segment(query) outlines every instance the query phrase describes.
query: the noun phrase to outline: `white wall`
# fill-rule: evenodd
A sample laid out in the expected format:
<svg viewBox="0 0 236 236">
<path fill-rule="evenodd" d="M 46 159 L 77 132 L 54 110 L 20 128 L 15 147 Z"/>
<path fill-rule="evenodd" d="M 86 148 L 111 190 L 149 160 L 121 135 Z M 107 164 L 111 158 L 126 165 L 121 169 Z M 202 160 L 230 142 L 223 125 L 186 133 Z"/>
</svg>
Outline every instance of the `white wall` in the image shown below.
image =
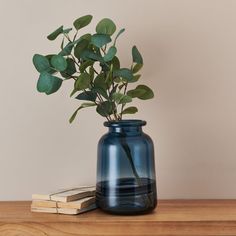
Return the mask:
<svg viewBox="0 0 236 236">
<path fill-rule="evenodd" d="M 128 66 L 131 59 L 130 49 L 135 43 L 142 53 L 145 61 L 143 73 L 143 82 L 151 86 L 157 95 L 153 101 L 139 102 L 140 111 L 134 118 L 146 119 L 148 123 L 145 130 L 154 139 L 156 150 L 156 164 L 159 198 L 236 198 L 236 58 L 236 1 L 198 0 L 133 0 L 119 1 L 103 0 L 97 1 L 67 0 L 0 0 L 0 26 L 1 30 L 0 45 L 1 56 L 0 61 L 1 74 L 0 103 L 0 200 L 30 199 L 32 193 L 46 191 L 62 187 L 83 184 L 91 184 L 95 183 L 96 161 L 96 147 L 98 139 L 107 130 L 102 126 L 103 121 L 93 110 L 81 111 L 79 118 L 73 125 L 69 125 L 68 118 L 77 106 L 77 102 L 69 98 L 70 82 L 54 95 L 48 96 L 37 93 L 35 87 L 38 75 L 31 63 L 33 53 L 57 52 L 60 42 L 52 43 L 46 39 L 46 35 L 62 24 L 69 27 L 77 17 L 87 14 L 94 15 L 93 23 L 86 30 L 91 31 L 102 17 L 111 17 L 117 24 L 118 28 L 125 27 L 127 31 L 119 39 L 119 55 L 123 62 L 123 66 Z"/>
</svg>

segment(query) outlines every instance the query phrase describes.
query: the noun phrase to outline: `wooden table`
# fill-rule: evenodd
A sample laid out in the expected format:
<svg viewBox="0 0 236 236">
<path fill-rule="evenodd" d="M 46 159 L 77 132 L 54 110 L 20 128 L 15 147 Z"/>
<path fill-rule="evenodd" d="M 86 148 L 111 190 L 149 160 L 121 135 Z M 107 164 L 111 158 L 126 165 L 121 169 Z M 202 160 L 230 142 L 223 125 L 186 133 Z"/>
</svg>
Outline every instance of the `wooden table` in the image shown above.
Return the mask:
<svg viewBox="0 0 236 236">
<path fill-rule="evenodd" d="M 0 202 L 0 235 L 9 236 L 17 235 L 18 236 L 39 236 L 52 235 L 59 236 L 66 235 L 70 236 L 77 235 L 93 235 L 110 236 L 114 235 L 118 236 L 125 235 L 129 236 L 136 235 L 177 235 L 181 236 L 188 235 L 236 235 L 236 200 L 160 200 L 157 208 L 152 214 L 136 216 L 117 216 L 106 214 L 98 210 L 75 216 L 62 215 L 39 213 L 30 213 L 30 202 Z"/>
</svg>

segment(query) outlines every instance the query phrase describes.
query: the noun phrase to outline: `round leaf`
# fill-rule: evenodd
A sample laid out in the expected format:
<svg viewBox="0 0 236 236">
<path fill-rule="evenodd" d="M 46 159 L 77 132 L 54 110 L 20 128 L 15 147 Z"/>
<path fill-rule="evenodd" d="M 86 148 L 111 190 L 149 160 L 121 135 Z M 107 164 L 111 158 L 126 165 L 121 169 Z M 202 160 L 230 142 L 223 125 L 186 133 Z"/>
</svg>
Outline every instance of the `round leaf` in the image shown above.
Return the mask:
<svg viewBox="0 0 236 236">
<path fill-rule="evenodd" d="M 130 81 L 133 79 L 133 74 L 131 70 L 126 68 L 123 68 L 116 70 L 113 72 L 113 76 L 116 77 L 121 77 L 129 82 Z"/>
<path fill-rule="evenodd" d="M 111 64 L 113 64 L 113 69 L 115 70 L 120 69 L 120 62 L 118 58 L 118 56 L 117 58 L 116 56 L 112 59 Z"/>
<path fill-rule="evenodd" d="M 96 28 L 96 32 L 99 34 L 106 34 L 111 36 L 116 30 L 116 26 L 112 20 L 107 18 L 102 19 L 97 25 Z"/>
<path fill-rule="evenodd" d="M 138 85 L 136 88 L 138 89 L 145 90 L 145 93 L 139 96 L 138 98 L 144 100 L 150 99 L 154 97 L 154 94 L 152 90 L 148 86 L 144 85 Z"/>
<path fill-rule="evenodd" d="M 88 67 L 94 64 L 94 61 L 88 60 L 84 62 L 80 64 L 80 65 L 79 69 L 81 73 L 85 71 L 87 67 Z"/>
<path fill-rule="evenodd" d="M 88 33 L 83 35 L 78 39 L 80 40 L 84 39 L 88 41 L 92 40 L 91 39 L 91 35 L 92 34 Z"/>
<path fill-rule="evenodd" d="M 40 75 L 39 79 L 37 83 L 37 89 L 39 92 L 43 92 L 47 94 L 47 95 L 51 94 L 55 92 L 60 88 L 62 83 L 62 79 L 61 79 L 46 72 L 42 72 Z"/>
<path fill-rule="evenodd" d="M 98 74 L 100 75 L 97 75 L 94 81 L 94 87 L 97 88 L 102 88 L 106 90 L 107 88 L 106 82 L 105 81 L 105 77 L 104 76 L 106 75 L 102 74 Z"/>
<path fill-rule="evenodd" d="M 115 93 L 112 94 L 112 97 L 117 104 L 125 104 L 131 102 L 132 102 L 132 97 L 131 97 L 127 95 L 123 95 L 125 94 L 115 92 Z"/>
<path fill-rule="evenodd" d="M 150 99 L 154 97 L 154 93 L 153 92 L 148 86 L 144 85 L 139 85 L 133 90 L 131 90 L 127 92 L 127 96 L 128 95 L 134 98 L 135 97 L 139 98 L 140 99 L 145 100 Z"/>
<path fill-rule="evenodd" d="M 67 62 L 65 58 L 63 56 L 59 55 L 54 55 L 51 59 L 51 63 L 54 68 L 59 71 L 64 71 L 67 67 Z"/>
<path fill-rule="evenodd" d="M 110 47 L 107 53 L 104 57 L 104 61 L 107 62 L 111 61 L 113 59 L 117 52 L 117 50 L 115 46 L 111 46 L 113 47 Z"/>
<path fill-rule="evenodd" d="M 63 33 L 63 26 L 61 26 L 58 28 L 46 37 L 49 39 L 50 40 L 55 40 L 59 35 Z"/>
<path fill-rule="evenodd" d="M 93 15 L 87 15 L 83 16 L 75 20 L 73 24 L 76 29 L 77 30 L 78 30 L 88 25 L 91 21 L 93 17 L 91 16 Z"/>
<path fill-rule="evenodd" d="M 132 106 L 133 107 L 129 107 L 123 110 L 122 114 L 133 114 L 139 111 L 138 110 L 136 107 Z"/>
<path fill-rule="evenodd" d="M 80 75 L 75 82 L 75 89 L 78 90 L 83 90 L 89 87 L 91 81 L 90 78 L 89 74 L 85 73 L 84 73 L 80 74 Z"/>
<path fill-rule="evenodd" d="M 74 63 L 73 59 L 69 58 L 66 59 L 67 65 L 67 66 L 66 70 L 62 71 L 61 74 L 63 77 L 69 79 L 67 78 L 71 78 L 71 77 L 76 71 L 75 63 Z"/>
<path fill-rule="evenodd" d="M 82 39 L 82 40 L 78 42 L 74 50 L 74 53 L 75 57 L 79 59 L 81 56 L 81 55 L 86 48 L 87 50 L 88 44 L 89 46 L 89 41 L 85 39 Z"/>
<path fill-rule="evenodd" d="M 91 91 L 86 91 L 79 94 L 79 95 L 75 97 L 76 99 L 80 100 L 95 101 L 97 96 L 95 92 Z"/>
<path fill-rule="evenodd" d="M 124 28 L 120 30 L 115 38 L 114 43 L 115 46 L 116 42 L 116 41 L 119 36 L 126 30 Z"/>
<path fill-rule="evenodd" d="M 127 94 L 128 95 L 132 97 L 133 98 L 143 96 L 141 95 L 145 94 L 145 90 L 143 89 L 139 89 L 136 87 L 135 89 L 131 90 L 128 91 Z"/>
<path fill-rule="evenodd" d="M 94 92 L 98 94 L 99 94 L 106 99 L 109 99 L 109 96 L 107 94 L 107 90 L 101 87 L 95 87 L 91 90 Z"/>
<path fill-rule="evenodd" d="M 111 39 L 109 35 L 103 34 L 96 34 L 92 35 L 91 39 L 91 43 L 97 47 L 100 48 L 107 44 L 107 43 L 111 42 Z"/>
<path fill-rule="evenodd" d="M 110 101 L 105 101 L 98 105 L 96 110 L 100 115 L 105 117 L 106 116 L 111 114 L 112 113 L 112 109 L 113 103 L 109 102 Z"/>
<path fill-rule="evenodd" d="M 143 60 L 141 55 L 136 46 L 133 46 L 132 50 L 132 54 L 133 62 L 135 62 L 139 64 L 143 64 Z"/>
<path fill-rule="evenodd" d="M 134 66 L 132 71 L 133 71 L 134 74 L 138 72 L 143 66 L 143 64 L 135 64 L 135 66 Z"/>
<path fill-rule="evenodd" d="M 50 70 L 50 64 L 47 58 L 47 57 L 44 56 L 39 54 L 35 54 L 33 57 L 33 63 L 37 71 L 41 73 L 42 72 Z"/>
<path fill-rule="evenodd" d="M 82 55 L 80 55 L 83 60 L 91 60 L 89 59 L 96 61 L 103 62 L 103 59 L 101 55 L 94 53 L 92 50 L 86 49 L 80 54 Z"/>
<path fill-rule="evenodd" d="M 61 51 L 59 54 L 59 55 L 64 56 L 70 55 L 72 50 L 74 46 L 73 43 L 69 42 Z"/>
<path fill-rule="evenodd" d="M 134 75 L 132 80 L 128 82 L 132 83 L 137 82 L 141 76 L 140 74 L 135 74 L 137 75 Z"/>
</svg>

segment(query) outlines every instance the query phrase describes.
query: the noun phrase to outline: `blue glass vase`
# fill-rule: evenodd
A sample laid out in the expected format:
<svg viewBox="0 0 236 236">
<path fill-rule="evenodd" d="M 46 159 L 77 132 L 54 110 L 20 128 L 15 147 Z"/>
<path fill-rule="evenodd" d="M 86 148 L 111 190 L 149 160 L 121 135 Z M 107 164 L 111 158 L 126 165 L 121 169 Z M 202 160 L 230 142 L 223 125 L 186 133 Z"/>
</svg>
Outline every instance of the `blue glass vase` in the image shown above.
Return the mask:
<svg viewBox="0 0 236 236">
<path fill-rule="evenodd" d="M 98 146 L 97 177 L 96 194 L 96 202 L 99 208 L 107 212 L 114 214 L 141 214 L 149 212 L 155 208 L 157 203 L 157 197 L 155 175 L 155 171 L 154 150 L 153 143 L 150 137 L 142 131 L 142 126 L 146 125 L 146 122 L 141 120 L 124 120 L 120 121 L 105 122 L 104 126 L 108 127 L 109 131 L 101 137 Z"/>
</svg>

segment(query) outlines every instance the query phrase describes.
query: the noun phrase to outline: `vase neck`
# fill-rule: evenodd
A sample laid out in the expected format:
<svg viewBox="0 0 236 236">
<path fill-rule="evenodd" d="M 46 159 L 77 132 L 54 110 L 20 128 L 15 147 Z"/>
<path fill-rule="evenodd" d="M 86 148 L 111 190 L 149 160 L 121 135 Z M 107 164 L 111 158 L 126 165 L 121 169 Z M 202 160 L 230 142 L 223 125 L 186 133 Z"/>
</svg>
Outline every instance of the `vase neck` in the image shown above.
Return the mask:
<svg viewBox="0 0 236 236">
<path fill-rule="evenodd" d="M 137 134 L 141 134 L 142 132 L 142 127 L 109 127 L 109 132 L 112 133 L 122 133 L 127 135 L 131 134 L 133 135 Z"/>
<path fill-rule="evenodd" d="M 123 120 L 119 121 L 113 121 L 105 122 L 104 125 L 105 126 L 109 128 L 109 132 L 114 133 L 122 133 L 126 135 L 130 135 L 129 134 L 133 135 L 137 135 L 142 133 L 142 125 L 143 127 L 146 123 L 145 121 L 139 120 Z"/>
</svg>

